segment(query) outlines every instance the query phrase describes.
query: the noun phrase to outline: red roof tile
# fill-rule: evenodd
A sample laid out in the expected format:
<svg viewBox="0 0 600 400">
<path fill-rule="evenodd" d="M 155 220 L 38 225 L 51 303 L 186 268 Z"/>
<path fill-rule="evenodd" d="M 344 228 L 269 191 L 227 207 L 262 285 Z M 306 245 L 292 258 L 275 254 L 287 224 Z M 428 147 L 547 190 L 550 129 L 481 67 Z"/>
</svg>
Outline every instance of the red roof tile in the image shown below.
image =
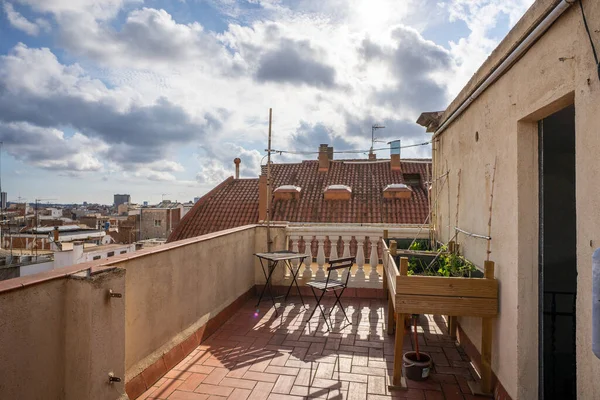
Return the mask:
<svg viewBox="0 0 600 400">
<path fill-rule="evenodd" d="M 401 171 L 391 171 L 390 160 L 380 160 L 376 162 L 368 162 L 364 160 L 332 160 L 328 172 L 318 172 L 318 160 L 290 164 L 272 164 L 273 189 L 283 185 L 296 185 L 302 188 L 299 200 L 275 200 L 272 205 L 272 220 L 279 221 L 327 223 L 374 223 L 415 224 L 424 223 L 428 214 L 428 195 L 426 187 L 427 169 L 431 165 L 430 160 L 402 160 Z M 230 177 L 200 199 L 181 221 L 169 237 L 169 241 L 179 240 L 216 231 L 258 222 L 259 214 L 258 179 L 234 179 Z M 411 199 L 384 199 L 383 190 L 388 184 L 404 183 L 403 173 L 421 174 L 421 186 L 412 187 L 413 193 Z M 350 200 L 325 200 L 323 194 L 327 186 L 341 184 L 351 186 L 352 195 Z"/>
</svg>

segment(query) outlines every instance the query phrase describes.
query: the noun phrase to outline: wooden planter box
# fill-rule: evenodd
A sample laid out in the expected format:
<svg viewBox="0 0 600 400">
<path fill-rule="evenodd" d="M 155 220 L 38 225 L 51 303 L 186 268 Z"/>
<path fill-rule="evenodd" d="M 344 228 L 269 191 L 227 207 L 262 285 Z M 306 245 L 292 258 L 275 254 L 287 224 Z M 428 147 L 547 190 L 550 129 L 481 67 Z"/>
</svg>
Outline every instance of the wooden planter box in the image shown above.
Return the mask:
<svg viewBox="0 0 600 400">
<path fill-rule="evenodd" d="M 400 274 L 396 278 L 395 312 L 401 314 L 431 314 L 457 316 L 490 317 L 496 315 L 498 310 L 498 282 L 494 279 L 424 276 L 408 276 Z"/>
<path fill-rule="evenodd" d="M 491 352 L 493 319 L 498 313 L 498 283 L 494 276 L 494 263 L 490 261 L 485 262 L 484 278 L 472 278 L 408 275 L 408 258 L 401 256 L 399 269 L 396 265 L 393 254 L 384 254 L 384 288 L 388 294 L 388 334 L 396 333 L 395 340 L 394 370 L 389 389 L 406 389 L 406 384 L 402 374 L 402 354 L 404 334 L 404 319 L 409 314 L 432 314 L 448 316 L 450 334 L 455 336 L 457 316 L 482 317 L 482 378 L 480 383 L 471 385 L 473 393 L 490 395 L 491 391 Z"/>
</svg>

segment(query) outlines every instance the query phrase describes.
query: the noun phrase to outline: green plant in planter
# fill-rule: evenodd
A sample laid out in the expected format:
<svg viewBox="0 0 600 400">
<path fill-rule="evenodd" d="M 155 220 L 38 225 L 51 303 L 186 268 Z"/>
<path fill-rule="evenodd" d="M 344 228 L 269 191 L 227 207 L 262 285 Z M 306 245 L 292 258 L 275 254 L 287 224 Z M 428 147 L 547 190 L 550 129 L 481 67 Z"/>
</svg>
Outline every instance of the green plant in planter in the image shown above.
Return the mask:
<svg viewBox="0 0 600 400">
<path fill-rule="evenodd" d="M 465 277 L 470 276 L 471 272 L 477 271 L 475 265 L 469 261 L 464 257 L 456 254 L 448 253 L 442 253 L 438 258 L 438 267 L 437 273 L 441 276 Z"/>
<path fill-rule="evenodd" d="M 410 257 L 408 267 L 408 276 L 415 275 L 457 277 L 469 277 L 476 269 L 475 265 L 462 256 L 455 254 L 447 253 L 448 249 L 446 245 L 440 248 L 441 253 L 432 264 L 418 257 Z M 410 246 L 410 250 L 426 250 L 421 242 L 415 242 Z"/>
</svg>

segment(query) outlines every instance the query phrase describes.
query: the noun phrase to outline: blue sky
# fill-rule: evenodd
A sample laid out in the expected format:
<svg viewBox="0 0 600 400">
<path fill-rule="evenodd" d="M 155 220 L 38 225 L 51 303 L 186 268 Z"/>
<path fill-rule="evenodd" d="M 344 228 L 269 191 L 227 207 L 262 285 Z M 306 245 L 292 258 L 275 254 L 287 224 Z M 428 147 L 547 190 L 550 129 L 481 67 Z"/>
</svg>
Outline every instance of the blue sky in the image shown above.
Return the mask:
<svg viewBox="0 0 600 400">
<path fill-rule="evenodd" d="M 422 143 L 430 137 L 414 122 L 421 111 L 443 110 L 487 56 L 531 4 L 531 0 L 450 0 L 446 1 L 340 0 L 0 0 L 0 139 L 2 143 L 2 188 L 11 199 L 53 198 L 62 203 L 85 201 L 111 203 L 113 193 L 131 193 L 133 202 L 157 202 L 165 192 L 173 200 L 186 201 L 202 194 L 233 173 L 233 159 L 240 156 L 242 177 L 257 177 L 265 151 L 269 107 L 273 108 L 274 149 L 315 151 L 320 143 L 330 143 L 338 150 L 370 148 L 370 125 L 378 122 L 387 126 L 377 134 L 384 140 L 401 138 L 404 144 Z M 427 146 L 404 150 L 402 157 L 429 157 Z M 276 156 L 275 161 L 298 161 L 302 156 Z"/>
</svg>

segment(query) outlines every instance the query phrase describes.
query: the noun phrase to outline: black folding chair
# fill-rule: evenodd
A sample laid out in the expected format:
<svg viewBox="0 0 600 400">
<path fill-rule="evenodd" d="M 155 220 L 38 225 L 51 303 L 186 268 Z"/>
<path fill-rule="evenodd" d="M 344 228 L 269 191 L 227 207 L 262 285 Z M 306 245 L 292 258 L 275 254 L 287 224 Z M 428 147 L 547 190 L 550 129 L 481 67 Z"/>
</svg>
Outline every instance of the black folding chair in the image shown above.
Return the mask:
<svg viewBox="0 0 600 400">
<path fill-rule="evenodd" d="M 345 317 L 349 324 L 351 323 L 347 316 L 340 299 L 347 285 L 350 274 L 350 269 L 355 262 L 355 257 L 347 257 L 328 261 L 330 264 L 327 270 L 328 272 L 326 280 L 317 280 L 308 282 L 307 285 L 310 286 L 317 303 L 308 320 L 310 320 L 318 308 L 319 308 L 329 331 L 331 329 L 329 325 L 328 318 L 325 313 L 323 306 L 321 305 L 321 301 L 327 292 L 335 292 L 336 300 L 330 311 L 329 317 L 336 305 L 339 305 Z M 331 271 L 339 271 L 338 275 L 341 271 L 342 275 L 339 279 L 331 279 Z M 347 268 L 348 269 L 345 281 L 342 281 L 343 277 L 343 270 Z M 314 289 L 322 291 L 321 296 L 318 296 Z"/>
</svg>

